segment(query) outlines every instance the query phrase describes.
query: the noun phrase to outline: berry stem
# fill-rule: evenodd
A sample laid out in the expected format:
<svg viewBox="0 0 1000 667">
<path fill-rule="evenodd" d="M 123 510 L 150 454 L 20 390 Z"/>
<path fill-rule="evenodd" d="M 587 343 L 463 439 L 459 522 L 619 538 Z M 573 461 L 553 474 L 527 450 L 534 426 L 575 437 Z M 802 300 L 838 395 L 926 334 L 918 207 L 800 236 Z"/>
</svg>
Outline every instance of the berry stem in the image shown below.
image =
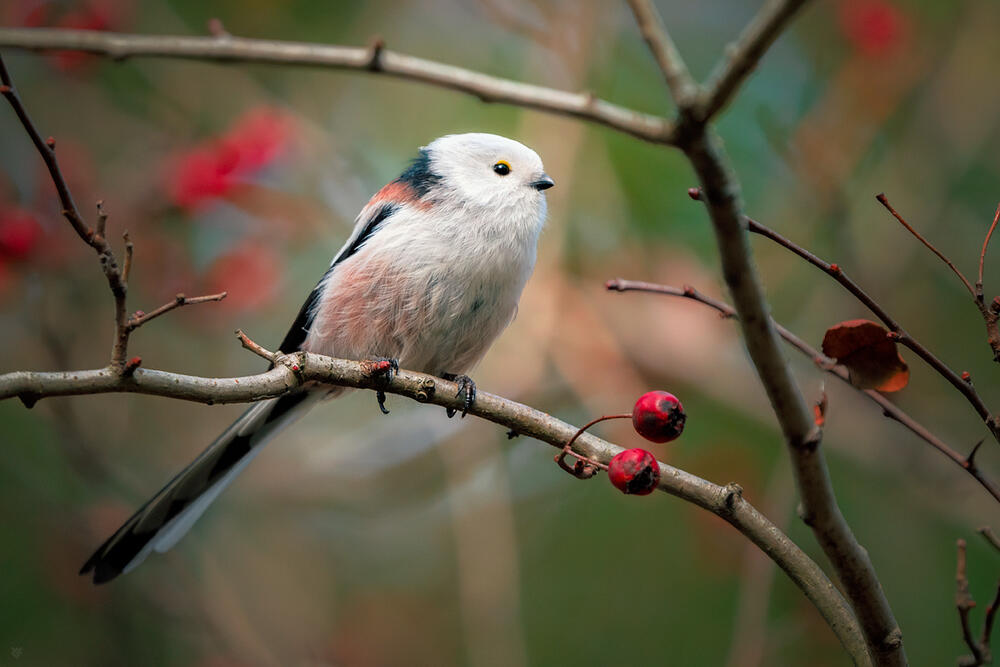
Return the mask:
<svg viewBox="0 0 1000 667">
<path fill-rule="evenodd" d="M 592 420 L 579 429 L 563 447 L 561 452 L 555 458 L 556 463 L 563 469 L 578 478 L 585 479 L 593 476 L 597 469 L 607 470 L 607 465 L 572 451 L 572 446 L 578 437 L 594 425 L 600 422 L 613 419 L 632 418 L 631 412 L 626 414 L 605 415 Z M 579 461 L 574 468 L 570 468 L 564 460 L 567 455 L 571 455 Z M 586 470 L 589 466 L 592 470 Z M 585 462 L 586 466 L 580 465 Z"/>
<path fill-rule="evenodd" d="M 578 430 L 567 443 L 563 448 L 569 450 L 578 437 L 594 425 L 603 421 L 614 419 L 632 419 L 632 413 L 626 413 L 624 414 L 606 415 L 593 419 Z"/>
</svg>

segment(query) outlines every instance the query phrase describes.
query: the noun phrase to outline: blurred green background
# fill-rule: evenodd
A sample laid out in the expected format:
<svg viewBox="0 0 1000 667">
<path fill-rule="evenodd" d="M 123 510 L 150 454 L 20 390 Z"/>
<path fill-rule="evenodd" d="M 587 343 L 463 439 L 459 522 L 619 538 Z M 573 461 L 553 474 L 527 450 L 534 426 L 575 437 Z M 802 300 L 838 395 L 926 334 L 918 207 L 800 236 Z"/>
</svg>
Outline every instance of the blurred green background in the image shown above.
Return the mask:
<svg viewBox="0 0 1000 667">
<path fill-rule="evenodd" d="M 447 420 L 442 410 L 390 396 L 391 416 L 382 418 L 370 393 L 361 391 L 316 410 L 267 449 L 177 548 L 104 588 L 75 574 L 97 544 L 243 410 L 128 395 L 46 399 L 28 411 L 17 401 L 0 402 L 0 664 L 7 665 L 585 665 L 845 665 L 848 659 L 802 594 L 723 521 L 668 496 L 623 497 L 602 478 L 582 483 L 557 470 L 549 448 L 477 419 Z M 780 435 L 733 325 L 698 304 L 649 295 L 606 293 L 603 281 L 620 276 L 723 292 L 710 223 L 686 191 L 696 180 L 681 154 L 596 127 L 389 78 L 311 69 L 142 59 L 120 63 L 77 55 L 3 52 L 42 134 L 52 136 L 81 209 L 104 198 L 114 236 L 127 228 L 137 247 L 129 304 L 148 311 L 177 294 L 229 290 L 227 301 L 182 309 L 136 332 L 130 349 L 148 367 L 209 376 L 249 375 L 262 367 L 231 335 L 237 326 L 265 345 L 275 345 L 370 195 L 401 171 L 418 147 L 445 133 L 485 130 L 517 138 L 538 151 L 555 181 L 538 264 L 515 321 L 474 374 L 479 386 L 577 423 L 626 409 L 647 389 L 665 388 L 681 396 L 689 416 L 683 439 L 649 448 L 668 462 L 718 483 L 739 482 L 750 499 L 822 563 L 823 556 L 795 514 L 795 494 Z M 814 3 L 776 44 L 719 123 L 751 215 L 848 270 L 912 333 L 958 370 L 969 370 L 990 405 L 997 405 L 997 375 L 978 314 L 955 277 L 891 219 L 873 198 L 879 191 L 971 276 L 1000 194 L 1000 97 L 996 83 L 1000 5 L 984 0 L 832 0 Z M 623 3 L 474 0 L 383 2 L 134 0 L 20 1 L 0 4 L 2 25 L 56 25 L 162 34 L 205 34 L 213 16 L 236 35 L 361 45 L 380 34 L 393 49 L 559 89 L 582 90 L 652 113 L 672 111 L 660 76 Z M 994 590 L 1000 558 L 975 535 L 976 526 L 997 522 L 998 506 L 972 479 L 852 391 L 789 352 L 808 399 L 830 394 L 825 447 L 844 513 L 870 553 L 901 626 L 912 664 L 951 664 L 963 652 L 954 599 L 955 538 L 967 538 L 976 627 Z M 59 216 L 51 182 L 13 114 L 4 106 L 0 122 L 0 371 L 93 368 L 106 364 L 111 343 L 112 303 L 94 257 Z M 832 280 L 763 239 L 752 240 L 776 318 L 817 346 L 827 326 L 869 314 Z M 702 79 L 760 2 L 657 2 L 693 73 Z M 892 399 L 963 453 L 988 434 L 964 399 L 906 352 L 912 383 Z M 646 446 L 625 422 L 595 429 L 622 446 Z M 987 261 L 987 299 L 1000 291 L 999 246 Z M 998 447 L 990 440 L 979 455 L 982 468 L 1000 475 Z"/>
</svg>

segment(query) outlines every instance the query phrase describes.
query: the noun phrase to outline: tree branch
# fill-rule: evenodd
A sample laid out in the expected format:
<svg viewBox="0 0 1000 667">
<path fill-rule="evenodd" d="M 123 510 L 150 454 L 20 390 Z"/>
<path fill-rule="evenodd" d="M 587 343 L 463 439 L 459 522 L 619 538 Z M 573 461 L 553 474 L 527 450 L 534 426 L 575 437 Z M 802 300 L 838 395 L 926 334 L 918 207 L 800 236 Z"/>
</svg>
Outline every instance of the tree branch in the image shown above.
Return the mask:
<svg viewBox="0 0 1000 667">
<path fill-rule="evenodd" d="M 723 58 L 713 71 L 705 85 L 695 110 L 695 115 L 700 122 L 706 122 L 727 105 L 740 86 L 756 67 L 763 55 L 807 0 L 767 0 L 762 9 L 740 34 L 736 41 L 726 47 Z"/>
<path fill-rule="evenodd" d="M 839 509 L 820 444 L 821 436 L 779 345 L 750 248 L 738 185 L 714 136 L 700 131 L 681 146 L 701 180 L 702 194 L 714 227 L 725 279 L 732 296 L 750 356 L 780 424 L 792 462 L 804 510 L 804 517 L 834 568 L 860 623 L 875 665 L 906 665 L 901 633 L 867 552 L 858 542 Z"/>
<path fill-rule="evenodd" d="M 878 202 L 912 235 L 931 251 L 943 262 L 947 265 L 963 284 L 973 298 L 978 304 L 977 294 L 971 283 L 949 258 L 910 225 L 894 208 L 888 201 L 885 193 L 881 193 L 875 196 Z"/>
<path fill-rule="evenodd" d="M 676 104 L 683 110 L 687 109 L 698 93 L 698 88 L 667 30 L 659 14 L 651 0 L 627 0 L 640 32 L 653 55 Z"/>
<path fill-rule="evenodd" d="M 183 294 L 177 294 L 173 300 L 162 305 L 149 313 L 138 311 L 131 317 L 127 320 L 126 325 L 127 331 L 132 331 L 152 320 L 170 311 L 184 306 L 210 302 L 215 302 L 223 300 L 227 296 L 227 292 L 195 297 L 187 297 Z M 130 252 L 126 257 L 131 257 Z"/>
<path fill-rule="evenodd" d="M 994 231 L 1000 218 L 1000 205 L 998 205 L 993 221 L 985 237 L 981 251 L 978 270 L 976 288 L 976 295 L 979 301 L 983 303 L 984 297 L 983 287 L 984 285 L 984 263 L 990 241 Z"/>
<path fill-rule="evenodd" d="M 853 389 L 864 395 L 881 408 L 885 416 L 896 421 L 946 456 L 950 460 L 968 473 L 1000 503 L 1000 487 L 977 467 L 972 456 L 966 457 L 959 453 L 879 392 L 870 389 L 862 390 L 852 384 L 847 370 L 783 326 L 772 319 L 775 329 L 784 340 L 814 362 L 818 368 L 836 377 Z M 714 309 L 727 318 L 737 318 L 737 313 L 730 305 L 707 296 L 690 286 L 682 288 L 630 280 L 616 279 L 606 282 L 607 289 L 620 292 L 631 291 L 640 291 L 690 299 Z"/>
<path fill-rule="evenodd" d="M 615 129 L 652 143 L 669 144 L 673 142 L 673 124 L 665 118 L 642 113 L 599 99 L 589 93 L 574 93 L 497 77 L 388 50 L 378 44 L 368 47 L 355 47 L 245 38 L 230 36 L 154 36 L 83 30 L 41 28 L 0 28 L 0 45 L 31 50 L 77 50 L 121 60 L 134 57 L 161 57 L 232 62 L 248 62 L 326 67 L 333 69 L 347 69 L 417 81 L 474 95 L 485 102 L 505 103 L 578 118 Z"/>
<path fill-rule="evenodd" d="M 952 384 L 969 402 L 998 442 L 1000 442 L 1000 423 L 991 413 L 971 382 L 957 373 L 904 330 L 898 322 L 877 302 L 844 272 L 839 265 L 829 263 L 762 224 L 747 217 L 746 222 L 750 231 L 765 237 L 784 247 L 829 275 L 853 295 L 890 329 L 890 333 L 896 341 L 910 349 L 934 370 Z"/>
<path fill-rule="evenodd" d="M 966 541 L 960 538 L 957 542 L 956 590 L 955 603 L 959 616 L 963 640 L 971 651 L 971 655 L 959 659 L 959 665 L 972 667 L 984 664 L 984 657 L 982 648 L 972 635 L 969 613 L 976 604 L 969 591 L 969 585 L 966 570 Z"/>
<path fill-rule="evenodd" d="M 211 404 L 253 401 L 282 395 L 312 381 L 362 389 L 379 389 L 421 402 L 459 410 L 464 406 L 456 383 L 401 369 L 387 385 L 383 377 L 374 377 L 363 362 L 343 360 L 302 352 L 282 356 L 263 350 L 277 362 L 271 370 L 257 375 L 232 378 L 206 378 L 138 368 L 131 377 L 123 377 L 109 368 L 86 371 L 54 372 L 17 372 L 0 375 L 0 399 L 25 396 L 32 402 L 44 397 L 120 392 L 146 394 Z M 722 517 L 770 556 L 814 603 L 857 664 L 869 664 L 859 627 L 846 603 L 816 564 L 733 488 L 715 485 L 688 473 L 661 463 L 660 489 Z M 469 413 L 560 448 L 578 431 L 576 427 L 530 407 L 479 390 Z M 606 464 L 623 449 L 585 432 L 574 443 L 574 451 Z"/>
</svg>

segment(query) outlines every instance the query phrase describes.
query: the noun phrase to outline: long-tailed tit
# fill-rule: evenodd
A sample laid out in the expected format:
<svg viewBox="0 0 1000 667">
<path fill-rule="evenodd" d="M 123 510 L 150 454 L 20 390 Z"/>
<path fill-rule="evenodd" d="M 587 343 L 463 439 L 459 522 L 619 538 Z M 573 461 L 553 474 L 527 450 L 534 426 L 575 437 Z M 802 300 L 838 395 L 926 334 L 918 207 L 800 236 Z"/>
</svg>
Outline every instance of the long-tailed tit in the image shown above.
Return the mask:
<svg viewBox="0 0 1000 667">
<path fill-rule="evenodd" d="M 515 315 L 519 297 L 535 263 L 537 242 L 546 214 L 545 190 L 553 185 L 536 153 L 520 143 L 497 135 L 474 133 L 444 136 L 427 145 L 402 175 L 381 189 L 360 212 L 351 235 L 307 299 L 279 348 L 286 353 L 300 350 L 352 359 L 389 358 L 404 368 L 457 379 L 469 402 L 474 400 L 474 385 L 464 374 L 476 364 Z M 343 394 L 343 388 L 313 387 L 255 404 L 119 528 L 87 561 L 80 574 L 93 573 L 94 583 L 103 583 L 138 566 L 152 551 L 164 552 L 174 545 L 270 438 L 320 400 Z"/>
</svg>

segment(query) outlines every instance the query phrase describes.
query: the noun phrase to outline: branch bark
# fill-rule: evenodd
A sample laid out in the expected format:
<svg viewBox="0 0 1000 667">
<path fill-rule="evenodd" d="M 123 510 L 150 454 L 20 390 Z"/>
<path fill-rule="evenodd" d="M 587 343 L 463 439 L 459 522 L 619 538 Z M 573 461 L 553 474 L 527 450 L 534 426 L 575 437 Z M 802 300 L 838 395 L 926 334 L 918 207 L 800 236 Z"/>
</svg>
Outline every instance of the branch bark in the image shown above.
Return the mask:
<svg viewBox="0 0 1000 667">
<path fill-rule="evenodd" d="M 0 28 L 0 45 L 36 51 L 57 50 L 76 50 L 110 57 L 116 60 L 138 57 L 162 57 L 229 62 L 250 62 L 346 69 L 416 81 L 473 95 L 485 102 L 510 104 L 577 118 L 615 129 L 652 143 L 669 144 L 673 142 L 673 124 L 664 118 L 639 112 L 602 100 L 587 92 L 576 93 L 523 83 L 388 50 L 378 41 L 368 48 L 234 37 L 227 34 L 217 36 L 154 36 L 82 30 L 37 28 Z"/>
</svg>

